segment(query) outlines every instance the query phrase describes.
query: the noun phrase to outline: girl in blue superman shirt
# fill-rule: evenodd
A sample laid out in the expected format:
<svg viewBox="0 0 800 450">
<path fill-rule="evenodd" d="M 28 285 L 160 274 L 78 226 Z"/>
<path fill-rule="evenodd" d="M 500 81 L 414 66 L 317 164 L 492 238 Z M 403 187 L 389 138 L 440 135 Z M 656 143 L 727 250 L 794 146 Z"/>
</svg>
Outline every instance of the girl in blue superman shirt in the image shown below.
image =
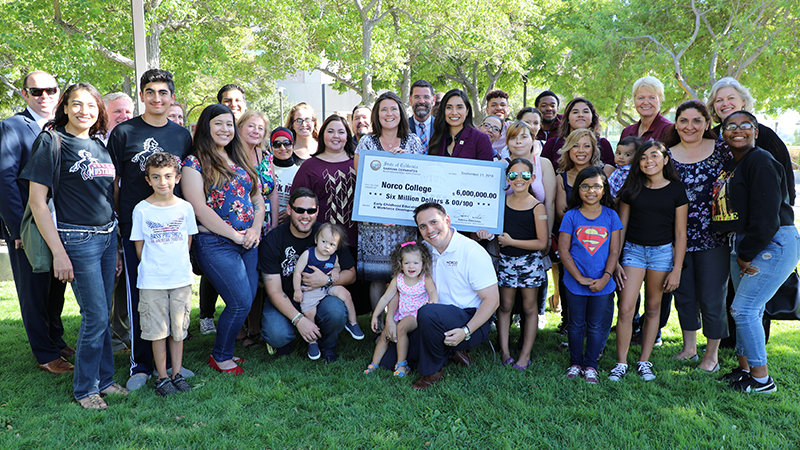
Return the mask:
<svg viewBox="0 0 800 450">
<path fill-rule="evenodd" d="M 598 383 L 598 358 L 608 338 L 614 306 L 613 299 L 616 285 L 612 275 L 617 263 L 619 253 L 622 224 L 615 210 L 606 175 L 602 168 L 590 166 L 579 172 L 573 185 L 580 195 L 572 195 L 560 227 L 559 252 L 565 271 L 564 283 L 567 288 L 565 294 L 570 310 L 569 320 L 567 329 L 571 364 L 567 372 L 567 378 L 571 379 L 584 376 L 586 381 L 593 384 Z M 586 343 L 584 352 L 584 338 Z"/>
</svg>

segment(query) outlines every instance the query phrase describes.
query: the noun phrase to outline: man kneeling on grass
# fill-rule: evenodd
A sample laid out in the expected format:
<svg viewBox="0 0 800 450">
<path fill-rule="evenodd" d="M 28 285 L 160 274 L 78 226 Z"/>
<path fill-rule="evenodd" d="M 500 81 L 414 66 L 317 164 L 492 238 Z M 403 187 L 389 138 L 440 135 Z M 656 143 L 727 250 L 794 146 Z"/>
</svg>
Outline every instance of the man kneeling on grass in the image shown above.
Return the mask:
<svg viewBox="0 0 800 450">
<path fill-rule="evenodd" d="M 499 304 L 498 282 L 490 256 L 478 243 L 460 234 L 451 226 L 451 222 L 443 207 L 436 203 L 425 203 L 415 209 L 414 216 L 420 233 L 431 251 L 433 259 L 433 276 L 440 303 L 423 305 L 418 312 L 418 328 L 409 335 L 408 362 L 422 375 L 413 385 L 413 389 L 422 390 L 428 388 L 442 378 L 444 366 L 449 359 L 466 367 L 472 364 L 468 349 L 488 340 L 489 334 L 489 320 Z M 389 335 L 396 341 L 396 325 L 392 319 L 397 306 L 397 300 L 391 300 L 386 322 Z M 396 363 L 396 348 L 392 346 L 381 361 L 381 366 L 393 370 Z"/>
<path fill-rule="evenodd" d="M 140 300 L 138 306 L 142 339 L 151 341 L 158 378 L 154 386 L 157 393 L 164 396 L 193 389 L 181 374 L 183 342 L 187 335 L 191 309 L 191 286 L 193 279 L 189 253 L 192 235 L 198 232 L 194 212 L 191 204 L 175 196 L 172 191 L 181 178 L 178 158 L 168 153 L 160 152 L 147 157 L 145 168 L 145 179 L 155 192 L 137 204 L 133 210 L 131 238 L 139 258 L 137 286 Z M 173 373 L 171 380 L 167 373 L 167 341 L 169 345 Z"/>
</svg>

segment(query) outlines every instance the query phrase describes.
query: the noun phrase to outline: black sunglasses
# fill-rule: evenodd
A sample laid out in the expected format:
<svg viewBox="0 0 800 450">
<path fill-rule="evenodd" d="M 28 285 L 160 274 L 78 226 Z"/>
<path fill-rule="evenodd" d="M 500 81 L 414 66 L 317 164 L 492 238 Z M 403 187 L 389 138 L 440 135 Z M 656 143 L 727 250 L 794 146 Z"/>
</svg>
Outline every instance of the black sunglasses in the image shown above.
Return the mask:
<svg viewBox="0 0 800 450">
<path fill-rule="evenodd" d="M 293 146 L 293 143 L 290 141 L 273 141 L 271 145 L 273 148 L 284 147 L 288 148 L 289 147 Z"/>
<path fill-rule="evenodd" d="M 291 208 L 295 213 L 300 214 L 309 213 L 307 214 L 312 215 L 317 212 L 317 208 L 316 207 L 312 208 L 304 208 L 293 206 L 291 206 Z"/>
<path fill-rule="evenodd" d="M 54 96 L 58 92 L 58 88 L 56 87 L 40 88 L 30 87 L 26 89 L 31 96 L 37 97 L 41 96 L 45 91 L 49 96 Z"/>
</svg>

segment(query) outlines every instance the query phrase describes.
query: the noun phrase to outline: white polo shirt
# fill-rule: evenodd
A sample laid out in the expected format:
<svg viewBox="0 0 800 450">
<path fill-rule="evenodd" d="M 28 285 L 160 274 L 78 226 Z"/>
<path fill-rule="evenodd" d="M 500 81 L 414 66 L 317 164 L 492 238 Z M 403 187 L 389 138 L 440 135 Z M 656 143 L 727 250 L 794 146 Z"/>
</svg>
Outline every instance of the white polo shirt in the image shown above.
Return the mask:
<svg viewBox="0 0 800 450">
<path fill-rule="evenodd" d="M 433 259 L 433 277 L 438 295 L 439 303 L 456 306 L 462 309 L 471 308 L 478 308 L 482 303 L 477 291 L 499 283 L 489 254 L 476 242 L 458 233 L 452 226 L 451 229 L 452 237 L 444 253 L 440 253 L 427 242 L 428 247 L 431 251 Z"/>
</svg>

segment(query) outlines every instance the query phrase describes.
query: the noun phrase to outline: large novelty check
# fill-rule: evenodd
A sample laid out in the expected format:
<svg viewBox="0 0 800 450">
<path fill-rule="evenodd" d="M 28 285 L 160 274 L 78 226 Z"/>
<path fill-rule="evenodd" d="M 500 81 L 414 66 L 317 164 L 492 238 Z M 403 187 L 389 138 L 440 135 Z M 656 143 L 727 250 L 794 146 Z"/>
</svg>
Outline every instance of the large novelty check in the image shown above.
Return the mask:
<svg viewBox="0 0 800 450">
<path fill-rule="evenodd" d="M 505 169 L 504 163 L 424 155 L 392 154 L 387 152 L 365 151 L 359 154 L 359 164 L 352 220 L 415 226 L 413 210 L 422 203 L 435 202 L 442 204 L 450 217 L 452 225 L 460 231 L 475 231 L 486 228 L 490 233 L 499 234 L 503 232 Z"/>
</svg>

